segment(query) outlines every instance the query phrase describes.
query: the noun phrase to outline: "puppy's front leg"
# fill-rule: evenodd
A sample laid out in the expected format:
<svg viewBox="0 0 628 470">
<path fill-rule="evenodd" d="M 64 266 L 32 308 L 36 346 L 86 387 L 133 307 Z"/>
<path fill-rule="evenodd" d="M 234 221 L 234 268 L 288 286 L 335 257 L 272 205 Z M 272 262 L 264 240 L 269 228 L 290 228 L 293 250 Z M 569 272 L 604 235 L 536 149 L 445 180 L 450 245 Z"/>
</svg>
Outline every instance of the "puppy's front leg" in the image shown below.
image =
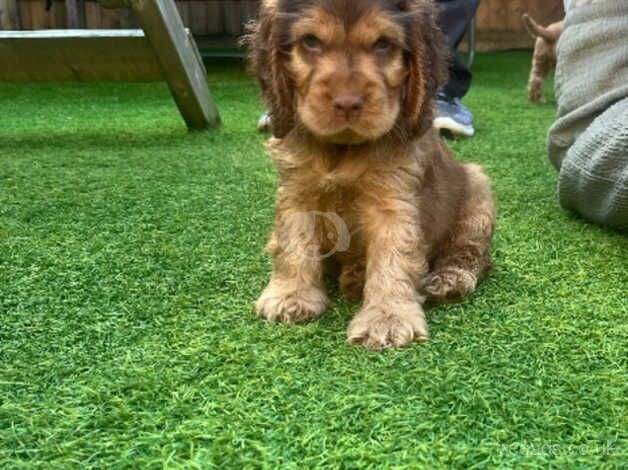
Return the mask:
<svg viewBox="0 0 628 470">
<path fill-rule="evenodd" d="M 389 201 L 385 203 L 369 204 L 363 211 L 363 225 L 367 243 L 366 278 L 364 290 L 364 302 L 362 308 L 350 324 L 347 331 L 348 341 L 354 344 L 361 344 L 367 348 L 378 349 L 403 346 L 415 340 L 428 338 L 428 327 L 422 307 L 424 298 L 418 294 L 416 287 L 417 282 L 427 270 L 425 246 L 422 242 L 418 215 L 414 205 L 401 201 Z"/>
<path fill-rule="evenodd" d="M 320 254 L 320 247 L 322 228 L 315 212 L 283 208 L 281 203 L 278 204 L 275 227 L 267 248 L 274 255 L 274 269 L 269 283 L 255 304 L 257 314 L 269 321 L 280 321 L 286 323 L 294 323 L 304 321 L 319 316 L 325 309 L 327 302 L 322 276 L 322 262 Z"/>
</svg>

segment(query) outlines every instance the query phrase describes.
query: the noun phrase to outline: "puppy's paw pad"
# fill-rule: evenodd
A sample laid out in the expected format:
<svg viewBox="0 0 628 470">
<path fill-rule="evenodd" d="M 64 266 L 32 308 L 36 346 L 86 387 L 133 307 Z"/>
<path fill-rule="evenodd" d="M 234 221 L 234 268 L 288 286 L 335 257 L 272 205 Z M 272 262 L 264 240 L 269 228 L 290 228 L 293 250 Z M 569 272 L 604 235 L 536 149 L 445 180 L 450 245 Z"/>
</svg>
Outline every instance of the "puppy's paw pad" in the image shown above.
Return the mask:
<svg viewBox="0 0 628 470">
<path fill-rule="evenodd" d="M 290 324 L 303 322 L 316 317 L 323 313 L 325 309 L 327 301 L 325 293 L 319 289 L 313 288 L 289 292 L 277 292 L 275 289 L 267 288 L 255 304 L 256 314 L 270 322 L 280 322 Z"/>
<path fill-rule="evenodd" d="M 432 299 L 441 302 L 453 302 L 458 301 L 475 290 L 477 283 L 477 277 L 469 271 L 461 268 L 453 267 L 445 267 L 430 274 L 423 280 L 421 290 Z"/>
<path fill-rule="evenodd" d="M 412 311 L 405 310 L 402 314 L 388 313 L 384 310 L 371 308 L 360 312 L 349 325 L 347 332 L 348 343 L 361 345 L 368 349 L 380 349 L 405 346 L 415 340 L 429 340 L 428 328 L 422 311 L 418 307 Z"/>
</svg>

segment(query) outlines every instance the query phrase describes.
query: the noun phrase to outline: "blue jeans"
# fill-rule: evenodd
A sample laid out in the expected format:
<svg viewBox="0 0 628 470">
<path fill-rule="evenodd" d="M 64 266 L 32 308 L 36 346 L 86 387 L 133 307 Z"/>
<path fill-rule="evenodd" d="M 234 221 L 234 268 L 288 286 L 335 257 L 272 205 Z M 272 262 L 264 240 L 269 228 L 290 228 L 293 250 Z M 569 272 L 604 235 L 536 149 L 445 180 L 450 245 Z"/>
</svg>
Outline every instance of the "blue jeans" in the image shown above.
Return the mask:
<svg viewBox="0 0 628 470">
<path fill-rule="evenodd" d="M 447 46 L 450 51 L 451 55 L 449 66 L 449 80 L 441 90 L 448 98 L 462 98 L 467 92 L 470 87 L 472 78 L 471 72 L 466 65 L 456 54 L 456 49 L 463 38 L 470 24 L 474 17 L 481 0 L 437 0 L 436 3 L 439 9 L 438 23 L 446 38 Z"/>
</svg>

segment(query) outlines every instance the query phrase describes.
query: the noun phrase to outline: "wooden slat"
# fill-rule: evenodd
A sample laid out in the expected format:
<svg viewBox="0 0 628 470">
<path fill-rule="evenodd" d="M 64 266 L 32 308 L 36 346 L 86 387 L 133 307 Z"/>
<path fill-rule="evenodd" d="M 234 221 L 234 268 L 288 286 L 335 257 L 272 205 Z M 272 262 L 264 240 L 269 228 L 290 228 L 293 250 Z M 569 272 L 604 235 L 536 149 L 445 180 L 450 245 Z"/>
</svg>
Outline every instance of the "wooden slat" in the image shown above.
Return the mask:
<svg viewBox="0 0 628 470">
<path fill-rule="evenodd" d="M 49 30 L 37 31 L 0 32 L 0 81 L 36 82 L 45 81 L 144 81 L 163 80 L 163 75 L 150 43 L 141 30 Z"/>
<path fill-rule="evenodd" d="M 21 30 L 29 30 L 33 29 L 32 26 L 31 2 L 26 2 L 22 1 L 18 3 L 21 26 Z"/>
<path fill-rule="evenodd" d="M 208 26 L 207 22 L 208 16 L 208 2 L 204 1 L 189 1 L 189 11 L 191 12 L 189 25 L 187 25 L 193 34 L 207 34 Z"/>
<path fill-rule="evenodd" d="M 32 11 L 33 29 L 48 29 L 54 27 L 54 20 L 52 16 L 45 8 L 45 3 L 43 0 L 38 2 L 32 2 Z"/>
<path fill-rule="evenodd" d="M 118 10 L 109 9 L 105 9 L 98 5 L 100 11 L 100 15 L 101 21 L 99 28 L 104 29 L 116 29 L 117 14 Z"/>
<path fill-rule="evenodd" d="M 131 5 L 137 16 L 144 31 L 152 44 L 171 92 L 189 128 L 194 129 L 203 129 L 216 126 L 221 122 L 208 88 L 206 72 L 195 43 L 192 37 L 185 29 L 173 1 L 169 0 L 153 0 L 149 2 L 142 0 L 129 0 Z"/>
<path fill-rule="evenodd" d="M 190 23 L 190 6 L 188 2 L 176 2 L 176 7 L 178 11 L 183 24 L 187 27 L 189 27 Z"/>
<path fill-rule="evenodd" d="M 98 6 L 100 10 L 101 22 L 100 28 L 123 29 L 138 28 L 138 21 L 130 8 L 108 9 Z"/>
<path fill-rule="evenodd" d="M 66 14 L 65 3 L 56 1 L 58 2 L 53 2 L 51 10 L 51 14 L 53 18 L 52 25 L 53 28 L 58 29 L 65 28 L 67 24 L 67 16 Z"/>
<path fill-rule="evenodd" d="M 241 2 L 232 0 L 223 1 L 224 6 L 223 13 L 223 18 L 225 30 L 227 34 L 235 36 L 239 36 L 242 32 L 242 24 L 241 20 L 240 13 Z"/>
<path fill-rule="evenodd" d="M 123 29 L 134 28 L 139 28 L 139 22 L 136 17 L 133 11 L 129 8 L 127 8 L 118 10 L 118 27 Z"/>
<path fill-rule="evenodd" d="M 17 5 L 16 0 L 0 0 L 0 30 L 12 30 L 19 29 L 19 13 Z"/>
<path fill-rule="evenodd" d="M 85 4 L 84 0 L 65 0 L 67 20 L 67 26 L 70 28 L 85 28 L 86 21 L 85 12 Z"/>
<path fill-rule="evenodd" d="M 223 13 L 222 12 L 223 6 L 221 1 L 208 1 L 207 17 L 206 18 L 207 30 L 200 34 L 215 35 L 221 35 L 225 34 L 224 24 L 222 20 Z"/>
<path fill-rule="evenodd" d="M 90 29 L 104 29 L 102 25 L 101 13 L 102 9 L 97 3 L 93 2 L 87 2 L 85 6 L 86 10 L 86 27 Z"/>
<path fill-rule="evenodd" d="M 522 5 L 523 2 L 520 0 L 511 0 L 507 5 L 506 12 L 507 10 L 507 14 L 505 22 L 505 26 L 508 31 L 516 31 L 520 30 L 521 26 L 521 15 L 525 10 L 525 6 Z"/>
</svg>

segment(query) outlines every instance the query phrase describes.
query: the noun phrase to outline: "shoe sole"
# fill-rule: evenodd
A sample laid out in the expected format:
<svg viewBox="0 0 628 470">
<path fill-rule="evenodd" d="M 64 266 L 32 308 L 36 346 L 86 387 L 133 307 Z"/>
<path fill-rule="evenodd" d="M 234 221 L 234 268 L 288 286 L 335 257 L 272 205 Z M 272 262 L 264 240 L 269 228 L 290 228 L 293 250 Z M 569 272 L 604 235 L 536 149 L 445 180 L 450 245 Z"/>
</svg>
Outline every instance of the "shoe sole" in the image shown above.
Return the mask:
<svg viewBox="0 0 628 470">
<path fill-rule="evenodd" d="M 475 132 L 473 126 L 466 126 L 448 117 L 436 117 L 433 122 L 433 126 L 440 130 L 446 130 L 450 131 L 453 135 L 459 135 L 469 137 L 473 136 Z"/>
<path fill-rule="evenodd" d="M 257 128 L 259 132 L 270 132 L 271 122 L 269 114 L 265 113 L 259 118 L 257 125 Z"/>
</svg>

